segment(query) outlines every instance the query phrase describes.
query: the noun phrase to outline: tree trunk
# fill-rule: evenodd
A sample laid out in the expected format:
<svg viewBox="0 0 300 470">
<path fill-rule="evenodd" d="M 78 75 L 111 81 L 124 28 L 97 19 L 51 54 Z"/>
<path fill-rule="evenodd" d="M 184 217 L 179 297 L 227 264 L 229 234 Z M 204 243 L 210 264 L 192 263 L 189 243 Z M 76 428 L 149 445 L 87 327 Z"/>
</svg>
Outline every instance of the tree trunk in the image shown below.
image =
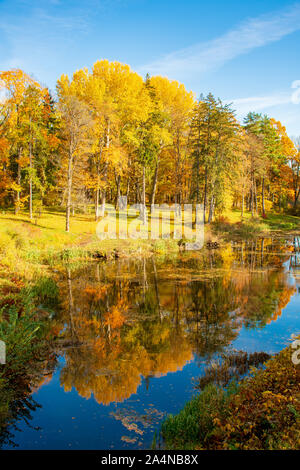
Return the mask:
<svg viewBox="0 0 300 470">
<path fill-rule="evenodd" d="M 151 196 L 151 205 L 155 204 L 155 198 L 157 185 L 158 177 L 159 157 L 157 159 L 154 176 L 153 181 L 152 191 Z"/>
<path fill-rule="evenodd" d="M 257 196 L 257 192 L 256 181 L 254 181 L 254 190 L 255 206 L 255 211 L 257 215 L 258 212 L 258 207 Z"/>
<path fill-rule="evenodd" d="M 266 179 L 262 178 L 262 215 L 265 216 L 265 199 L 264 194 L 265 184 L 265 180 Z"/>
<path fill-rule="evenodd" d="M 136 184 L 136 204 L 139 204 L 140 203 L 141 205 L 142 199 L 140 191 L 139 182 L 137 179 Z"/>
<path fill-rule="evenodd" d="M 116 176 L 115 177 L 117 190 L 116 195 L 116 199 L 115 204 L 116 210 L 120 210 L 119 200 L 121 195 L 120 187 L 121 177 L 120 175 Z"/>
<path fill-rule="evenodd" d="M 214 196 L 212 196 L 210 202 L 209 216 L 208 223 L 211 223 L 213 219 L 214 207 Z"/>
<path fill-rule="evenodd" d="M 20 186 L 21 184 L 21 168 L 20 161 L 22 152 L 22 148 L 19 148 L 18 154 L 17 173 L 17 185 Z M 16 193 L 15 213 L 15 215 L 17 215 L 20 209 L 20 191 L 19 189 Z"/>
<path fill-rule="evenodd" d="M 99 204 L 99 190 L 97 187 L 95 194 L 95 218 L 96 222 L 98 220 Z"/>
<path fill-rule="evenodd" d="M 101 211 L 101 217 L 103 217 L 105 212 L 106 194 L 106 189 L 105 186 L 102 192 Z M 106 140 L 106 148 L 109 149 L 110 145 L 110 123 L 109 119 L 107 119 L 107 123 Z M 108 164 L 106 161 L 105 166 L 104 173 L 104 177 L 105 185 L 107 182 L 107 174 Z"/>
<path fill-rule="evenodd" d="M 143 180 L 142 197 L 142 215 L 143 225 L 147 224 L 146 223 L 146 199 L 145 188 L 146 184 L 145 177 L 145 164 L 143 164 Z"/>
<path fill-rule="evenodd" d="M 71 153 L 69 156 L 68 168 L 67 181 L 67 195 L 66 216 L 66 232 L 69 232 L 70 228 L 70 214 L 71 206 L 72 200 L 71 202 L 72 184 L 73 164 L 73 156 Z"/>
<path fill-rule="evenodd" d="M 242 195 L 242 199 L 241 214 L 241 219 L 243 222 L 244 212 L 244 191 L 243 189 Z"/>
<path fill-rule="evenodd" d="M 127 203 L 129 198 L 130 184 L 130 175 L 127 180 L 126 193 Z"/>
<path fill-rule="evenodd" d="M 205 223 L 206 218 L 205 216 L 206 212 L 207 198 L 207 167 L 205 167 L 205 184 L 204 189 L 203 212 L 203 222 Z"/>
<path fill-rule="evenodd" d="M 102 157 L 103 143 L 101 139 L 100 138 L 99 146 L 100 144 L 100 149 L 98 157 L 96 160 L 96 166 L 97 182 L 97 186 L 95 196 L 95 219 L 97 222 L 97 220 L 99 216 L 99 196 L 100 188 L 99 190 L 100 180 L 100 166 Z"/>
<path fill-rule="evenodd" d="M 252 175 L 252 179 L 251 196 L 251 213 L 253 219 L 254 216 L 254 182 L 253 177 Z"/>
<path fill-rule="evenodd" d="M 175 197 L 176 210 L 177 212 L 177 207 L 181 202 L 181 182 L 182 184 L 181 177 L 181 173 L 180 164 L 181 160 L 180 143 L 179 131 L 177 129 L 177 141 L 176 150 L 177 156 L 175 170 L 175 182 L 176 180 Z M 179 212 L 178 216 L 180 214 L 180 210 L 179 209 Z"/>
<path fill-rule="evenodd" d="M 33 217 L 33 213 L 32 194 L 32 166 L 33 168 L 32 161 L 32 147 L 31 138 L 30 136 L 29 151 L 29 166 L 30 170 L 29 181 L 29 216 L 31 220 Z"/>
</svg>

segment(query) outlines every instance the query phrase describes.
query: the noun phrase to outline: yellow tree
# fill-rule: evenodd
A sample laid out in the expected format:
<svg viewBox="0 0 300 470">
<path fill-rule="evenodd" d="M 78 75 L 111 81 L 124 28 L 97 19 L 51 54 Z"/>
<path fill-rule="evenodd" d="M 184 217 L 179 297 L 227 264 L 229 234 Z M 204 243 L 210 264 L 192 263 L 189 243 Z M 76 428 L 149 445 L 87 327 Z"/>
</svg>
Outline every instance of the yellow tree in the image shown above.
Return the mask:
<svg viewBox="0 0 300 470">
<path fill-rule="evenodd" d="M 143 105 L 143 82 L 142 78 L 131 70 L 129 66 L 116 62 L 109 62 L 106 60 L 95 62 L 92 72 L 93 79 L 104 84 L 104 92 L 100 110 L 99 116 L 104 124 L 105 136 L 103 177 L 105 186 L 102 192 L 102 202 L 100 215 L 104 215 L 106 196 L 106 189 L 108 185 L 107 176 L 110 164 L 116 185 L 116 199 L 121 193 L 121 180 L 129 166 L 130 162 L 130 152 L 124 140 L 124 133 L 130 125 L 139 121 L 144 116 L 146 111 Z"/>
<path fill-rule="evenodd" d="M 242 128 L 241 131 L 241 137 L 239 142 L 236 148 L 236 155 L 237 157 L 235 163 L 237 164 L 232 168 L 232 172 L 233 178 L 232 185 L 234 190 L 236 199 L 241 201 L 241 219 L 243 220 L 244 215 L 245 203 L 245 198 L 251 187 L 251 157 L 250 159 L 251 152 L 252 136 L 248 135 Z"/>
<path fill-rule="evenodd" d="M 9 142 L 5 136 L 1 137 L 0 135 L 0 201 L 3 201 L 8 194 L 12 183 L 11 176 L 8 170 L 9 160 Z"/>
<path fill-rule="evenodd" d="M 72 202 L 72 193 L 74 170 L 81 164 L 83 160 L 91 151 L 93 142 L 94 123 L 90 108 L 73 95 L 72 89 L 66 85 L 62 87 L 59 82 L 58 87 L 59 102 L 58 107 L 61 119 L 61 139 L 62 143 L 61 148 L 62 156 L 62 160 L 66 162 L 65 166 L 66 168 L 66 231 L 69 232 L 70 228 L 70 214 Z"/>
<path fill-rule="evenodd" d="M 171 159 L 170 163 L 173 176 L 172 178 L 175 202 L 181 204 L 183 197 L 184 181 L 188 163 L 187 154 L 187 145 L 191 113 L 195 104 L 195 99 L 193 93 L 186 90 L 184 86 L 176 81 L 171 81 L 166 78 L 159 76 L 155 76 L 150 78 L 150 84 L 155 90 L 156 97 L 161 104 L 163 109 L 168 115 L 170 119 L 170 123 L 169 127 L 170 137 L 168 148 L 168 152 L 161 152 L 166 159 Z M 154 184 L 157 176 L 158 160 L 155 170 Z M 162 164 L 166 167 L 168 162 Z"/>
<path fill-rule="evenodd" d="M 281 122 L 271 118 L 271 123 L 280 139 L 282 158 L 278 163 L 277 167 L 275 168 L 273 181 L 275 182 L 280 198 L 279 202 L 281 203 L 284 193 L 288 198 L 292 185 L 293 208 L 295 212 L 300 193 L 300 139 L 295 138 L 293 141 L 288 135 L 285 126 L 283 126 Z"/>
<path fill-rule="evenodd" d="M 128 175 L 128 169 L 130 165 L 130 149 L 124 139 L 124 132 L 129 126 L 138 121 L 140 115 L 145 116 L 145 108 L 140 100 L 143 93 L 143 80 L 139 75 L 131 71 L 130 67 L 119 63 L 103 60 L 95 63 L 91 72 L 86 69 L 79 70 L 73 75 L 71 83 L 67 76 L 62 76 L 58 83 L 59 90 L 66 90 L 70 94 L 75 96 L 87 105 L 92 112 L 95 123 L 95 134 L 90 169 L 90 174 L 86 185 L 95 192 L 95 217 L 104 215 L 108 189 L 112 191 L 115 186 L 116 202 L 121 193 L 122 178 Z M 99 212 L 99 194 L 101 190 L 101 209 Z"/>
<path fill-rule="evenodd" d="M 2 107 L 1 113 L 3 120 L 1 127 L 2 131 L 9 142 L 10 146 L 10 153 L 15 155 L 14 159 L 11 163 L 13 180 L 10 187 L 14 194 L 15 213 L 17 214 L 22 204 L 28 197 L 21 198 L 22 185 L 21 184 L 21 171 L 28 163 L 28 155 L 24 155 L 26 146 L 28 149 L 28 136 L 29 132 L 25 122 L 27 118 L 24 112 L 24 100 L 29 88 L 34 87 L 40 91 L 40 85 L 23 71 L 19 69 L 14 70 L 0 72 L 0 91 L 4 93 L 4 103 Z"/>
<path fill-rule="evenodd" d="M 94 121 L 94 133 L 93 146 L 90 158 L 90 172 L 85 174 L 85 183 L 87 188 L 93 190 L 95 197 L 95 218 L 98 219 L 99 197 L 99 191 L 104 187 L 104 182 L 101 178 L 101 167 L 104 157 L 104 149 L 107 142 L 105 136 L 106 129 L 104 115 L 104 101 L 105 85 L 103 81 L 97 79 L 86 69 L 82 69 L 74 72 L 71 83 L 67 76 L 62 76 L 57 85 L 62 89 L 66 89 L 70 93 L 88 106 L 92 113 Z"/>
</svg>

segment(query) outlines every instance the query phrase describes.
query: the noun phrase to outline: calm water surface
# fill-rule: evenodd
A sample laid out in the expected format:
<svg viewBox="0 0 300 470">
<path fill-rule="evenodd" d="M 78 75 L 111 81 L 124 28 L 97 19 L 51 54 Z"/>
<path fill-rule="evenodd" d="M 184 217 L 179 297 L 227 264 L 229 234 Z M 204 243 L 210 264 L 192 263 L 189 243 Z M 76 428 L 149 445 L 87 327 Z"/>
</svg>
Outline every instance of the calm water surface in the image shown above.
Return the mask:
<svg viewBox="0 0 300 470">
<path fill-rule="evenodd" d="M 61 303 L 52 316 L 53 329 L 58 335 L 51 366 L 47 366 L 40 384 L 34 388 L 32 397 L 37 405 L 31 412 L 31 419 L 17 422 L 17 429 L 12 429 L 11 443 L 4 444 L 3 448 L 11 448 L 15 444 L 21 449 L 124 449 L 149 448 L 155 431 L 166 414 L 177 413 L 195 392 L 194 379 L 202 375 L 216 358 L 233 350 L 276 353 L 289 343 L 292 334 L 300 333 L 300 276 L 296 268 L 291 265 L 291 247 L 289 242 L 280 242 L 267 239 L 245 244 L 228 244 L 224 249 L 182 254 L 170 260 L 157 257 L 147 259 L 121 259 L 107 263 L 93 263 L 81 269 L 62 268 L 55 273 L 60 290 Z"/>
</svg>

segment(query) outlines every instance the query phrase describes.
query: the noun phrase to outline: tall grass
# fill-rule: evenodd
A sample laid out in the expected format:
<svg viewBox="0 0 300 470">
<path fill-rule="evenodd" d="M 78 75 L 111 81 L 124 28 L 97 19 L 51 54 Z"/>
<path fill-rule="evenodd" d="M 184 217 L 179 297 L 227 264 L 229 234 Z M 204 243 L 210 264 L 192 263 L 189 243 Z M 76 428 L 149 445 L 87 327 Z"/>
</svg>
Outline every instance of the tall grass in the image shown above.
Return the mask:
<svg viewBox="0 0 300 470">
<path fill-rule="evenodd" d="M 211 384 L 205 387 L 202 393 L 192 398 L 179 413 L 178 415 L 169 415 L 163 423 L 161 427 L 161 434 L 163 438 L 165 447 L 169 449 L 194 449 L 199 446 L 203 448 L 209 440 L 215 428 L 215 418 L 226 415 L 226 405 L 230 396 L 236 391 L 236 384 L 232 383 L 226 391 L 221 388 Z"/>
</svg>

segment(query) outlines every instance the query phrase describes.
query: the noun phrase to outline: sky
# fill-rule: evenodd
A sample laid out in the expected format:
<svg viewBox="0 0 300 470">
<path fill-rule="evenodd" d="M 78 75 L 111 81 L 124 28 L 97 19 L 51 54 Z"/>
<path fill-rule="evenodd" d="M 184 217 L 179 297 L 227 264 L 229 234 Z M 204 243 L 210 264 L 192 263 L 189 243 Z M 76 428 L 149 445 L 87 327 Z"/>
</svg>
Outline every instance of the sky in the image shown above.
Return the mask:
<svg viewBox="0 0 300 470">
<path fill-rule="evenodd" d="M 71 76 L 74 71 L 84 67 L 91 68 L 96 60 L 105 59 L 126 63 L 143 76 L 159 74 L 181 82 L 197 96 L 211 92 L 224 101 L 232 102 L 240 121 L 250 111 L 260 112 L 281 121 L 286 127 L 290 136 L 300 135 L 300 1 L 270 0 L 209 0 L 37 0 L 0 0 L 0 70 L 21 68 L 54 91 L 57 78 L 64 72 Z"/>
</svg>

